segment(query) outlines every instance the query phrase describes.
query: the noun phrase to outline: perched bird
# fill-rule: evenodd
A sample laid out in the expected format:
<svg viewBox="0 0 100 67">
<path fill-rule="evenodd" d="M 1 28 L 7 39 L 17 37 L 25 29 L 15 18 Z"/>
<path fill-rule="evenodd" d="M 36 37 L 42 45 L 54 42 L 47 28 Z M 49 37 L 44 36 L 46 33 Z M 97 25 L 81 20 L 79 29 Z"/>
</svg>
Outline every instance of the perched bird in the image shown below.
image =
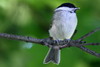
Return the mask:
<svg viewBox="0 0 100 67">
<path fill-rule="evenodd" d="M 71 39 L 72 35 L 73 35 L 77 25 L 77 21 L 76 10 L 80 8 L 75 7 L 73 4 L 69 3 L 64 3 L 62 4 L 55 9 L 54 12 L 53 18 L 52 25 L 49 31 L 50 37 L 51 37 L 55 40 L 58 40 Z M 45 64 L 51 62 L 56 63 L 54 64 L 59 64 L 60 62 L 60 49 L 56 47 L 52 46 L 51 46 L 44 60 L 44 62 Z"/>
</svg>

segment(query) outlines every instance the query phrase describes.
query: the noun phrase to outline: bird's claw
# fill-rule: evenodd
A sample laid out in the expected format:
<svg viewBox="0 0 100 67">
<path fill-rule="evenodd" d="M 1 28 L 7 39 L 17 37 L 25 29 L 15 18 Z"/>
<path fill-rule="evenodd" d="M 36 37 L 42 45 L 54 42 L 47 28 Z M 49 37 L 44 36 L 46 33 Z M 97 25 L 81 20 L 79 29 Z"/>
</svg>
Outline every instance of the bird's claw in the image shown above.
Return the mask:
<svg viewBox="0 0 100 67">
<path fill-rule="evenodd" d="M 54 44 L 59 45 L 60 45 L 60 41 L 62 40 L 54 40 Z"/>
</svg>

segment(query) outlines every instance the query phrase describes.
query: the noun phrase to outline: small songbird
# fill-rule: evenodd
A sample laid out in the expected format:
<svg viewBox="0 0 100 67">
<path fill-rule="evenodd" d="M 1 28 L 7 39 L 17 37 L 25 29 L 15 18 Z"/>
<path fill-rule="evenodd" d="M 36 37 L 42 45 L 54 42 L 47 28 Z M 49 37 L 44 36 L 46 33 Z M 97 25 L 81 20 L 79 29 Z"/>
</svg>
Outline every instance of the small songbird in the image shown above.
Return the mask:
<svg viewBox="0 0 100 67">
<path fill-rule="evenodd" d="M 80 8 L 75 7 L 73 4 L 69 3 L 64 3 L 59 6 L 54 10 L 53 21 L 51 22 L 53 22 L 51 27 L 49 31 L 50 37 L 51 37 L 55 40 L 58 40 L 71 39 L 72 35 L 73 35 L 77 25 L 77 21 L 76 10 Z M 60 62 L 60 49 L 58 48 L 53 47 L 55 46 L 51 46 L 44 60 L 44 62 L 45 64 L 51 62 L 56 63 L 54 64 L 59 64 Z"/>
</svg>

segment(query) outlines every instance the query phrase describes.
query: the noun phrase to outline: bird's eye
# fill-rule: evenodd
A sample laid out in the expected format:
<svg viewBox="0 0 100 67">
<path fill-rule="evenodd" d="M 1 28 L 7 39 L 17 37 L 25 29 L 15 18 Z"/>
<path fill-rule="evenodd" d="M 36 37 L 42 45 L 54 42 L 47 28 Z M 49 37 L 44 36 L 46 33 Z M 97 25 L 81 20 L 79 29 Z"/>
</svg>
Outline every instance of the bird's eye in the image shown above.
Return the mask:
<svg viewBox="0 0 100 67">
<path fill-rule="evenodd" d="M 73 13 L 73 11 L 68 11 L 71 13 Z"/>
</svg>

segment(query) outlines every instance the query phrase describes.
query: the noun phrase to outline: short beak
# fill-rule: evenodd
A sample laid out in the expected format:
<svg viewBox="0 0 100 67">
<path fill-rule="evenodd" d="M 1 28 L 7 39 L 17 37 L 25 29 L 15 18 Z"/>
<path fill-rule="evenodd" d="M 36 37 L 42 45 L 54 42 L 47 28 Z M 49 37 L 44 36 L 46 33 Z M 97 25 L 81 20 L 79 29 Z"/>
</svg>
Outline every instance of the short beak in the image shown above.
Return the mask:
<svg viewBox="0 0 100 67">
<path fill-rule="evenodd" d="M 75 11 L 80 9 L 81 8 L 76 8 L 78 7 L 74 8 L 74 12 L 77 12 Z"/>
<path fill-rule="evenodd" d="M 77 8 L 76 6 L 75 10 L 79 10 L 81 8 Z"/>
</svg>

